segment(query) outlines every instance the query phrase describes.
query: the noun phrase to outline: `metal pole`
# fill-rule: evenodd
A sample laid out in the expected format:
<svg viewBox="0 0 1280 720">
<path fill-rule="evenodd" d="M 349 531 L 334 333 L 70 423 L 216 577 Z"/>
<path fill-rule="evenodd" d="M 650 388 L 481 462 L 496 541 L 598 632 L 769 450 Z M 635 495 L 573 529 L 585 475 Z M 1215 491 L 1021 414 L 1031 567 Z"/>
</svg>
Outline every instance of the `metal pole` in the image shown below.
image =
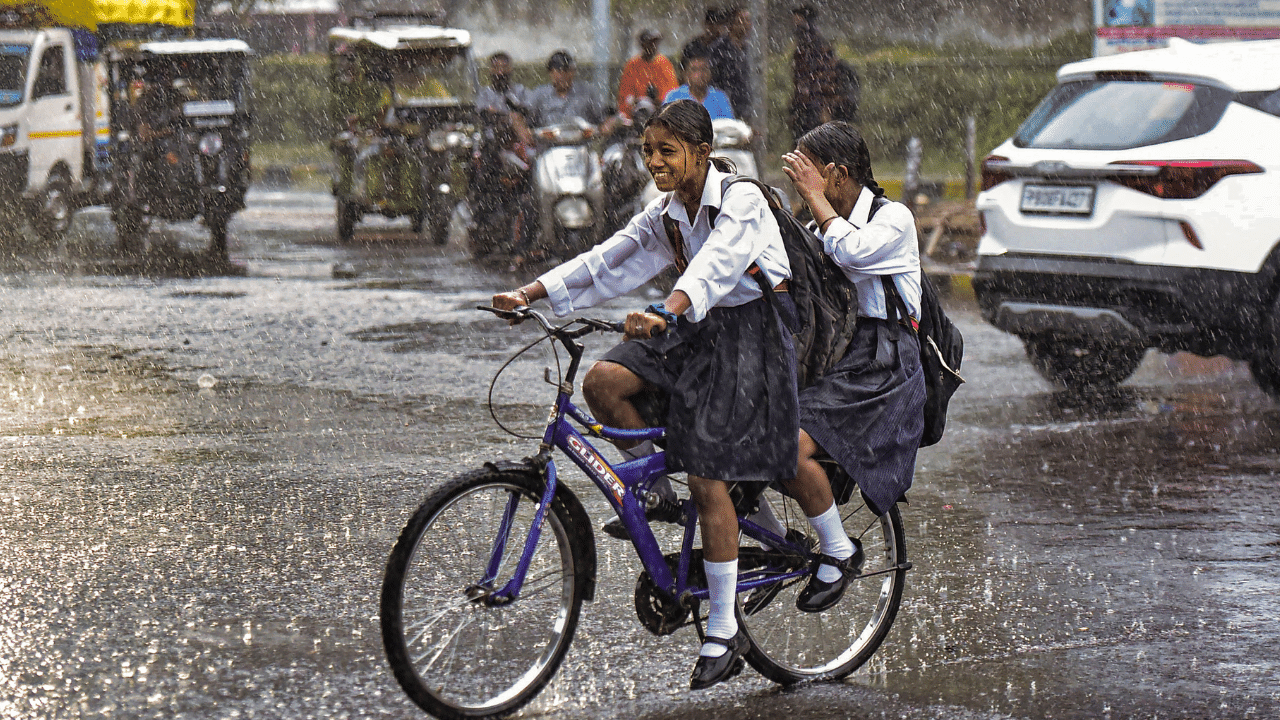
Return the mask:
<svg viewBox="0 0 1280 720">
<path fill-rule="evenodd" d="M 965 120 L 966 131 L 965 136 L 966 169 L 965 178 L 965 199 L 974 199 L 974 181 L 976 174 L 976 118 L 972 115 L 968 115 Z"/>
<path fill-rule="evenodd" d="M 751 46 L 754 128 L 758 139 L 755 144 L 755 151 L 758 167 L 765 167 L 763 160 L 767 151 L 768 137 L 768 88 L 766 66 L 769 55 L 769 23 L 768 0 L 751 0 L 750 7 L 753 23 L 753 32 L 750 40 Z"/>
<path fill-rule="evenodd" d="M 611 53 L 613 42 L 613 35 L 611 19 L 611 0 L 592 0 L 592 7 L 595 69 L 594 80 L 598 97 L 604 100 L 610 96 L 609 87 L 609 72 L 612 61 Z"/>
</svg>

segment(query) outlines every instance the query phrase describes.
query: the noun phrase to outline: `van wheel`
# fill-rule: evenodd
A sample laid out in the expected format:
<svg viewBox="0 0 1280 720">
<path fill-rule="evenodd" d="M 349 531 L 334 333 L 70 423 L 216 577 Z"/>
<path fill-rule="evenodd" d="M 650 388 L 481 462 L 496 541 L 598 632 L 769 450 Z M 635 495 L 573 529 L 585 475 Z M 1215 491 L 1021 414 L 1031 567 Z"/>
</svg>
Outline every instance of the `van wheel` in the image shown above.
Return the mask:
<svg viewBox="0 0 1280 720">
<path fill-rule="evenodd" d="M 1109 388 L 1119 384 L 1132 375 L 1141 363 L 1146 350 L 1144 346 L 1130 343 L 1108 344 L 1085 338 L 1057 337 L 1024 337 L 1025 350 L 1034 367 L 1043 377 L 1061 387 L 1074 391 Z"/>
<path fill-rule="evenodd" d="M 70 183 L 63 173 L 57 172 L 50 177 L 45 189 L 41 195 L 32 220 L 32 225 L 41 239 L 48 243 L 54 243 L 60 241 L 70 227 L 73 210 Z"/>
</svg>

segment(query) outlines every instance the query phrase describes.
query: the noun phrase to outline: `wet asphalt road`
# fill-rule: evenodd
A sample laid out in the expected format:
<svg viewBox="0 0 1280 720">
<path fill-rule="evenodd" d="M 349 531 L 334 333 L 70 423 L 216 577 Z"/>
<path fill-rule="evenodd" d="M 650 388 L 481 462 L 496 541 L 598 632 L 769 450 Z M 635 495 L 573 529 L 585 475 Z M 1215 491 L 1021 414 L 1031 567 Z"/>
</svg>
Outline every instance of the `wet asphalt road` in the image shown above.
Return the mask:
<svg viewBox="0 0 1280 720">
<path fill-rule="evenodd" d="M 0 718 L 422 718 L 395 684 L 383 661 L 376 614 L 382 565 L 400 527 L 432 484 L 494 457 L 521 457 L 531 447 L 496 428 L 483 401 L 496 367 L 533 336 L 470 309 L 521 278 L 469 260 L 457 237 L 444 250 L 420 246 L 400 223 L 376 222 L 349 248 L 334 242 L 331 199 L 323 195 L 258 191 L 231 226 L 234 273 L 199 276 L 200 227 L 189 225 L 153 229 L 151 251 L 142 261 L 118 257 L 105 211 L 82 212 L 62 246 L 5 252 L 0 268 Z M 522 716 L 544 718 L 1114 718 L 1279 718 L 1280 523 L 1273 509 L 1280 468 L 1280 412 L 1232 362 L 1150 353 L 1135 377 L 1108 396 L 1081 398 L 1058 393 L 1033 373 L 1017 341 L 983 324 L 964 297 L 949 306 L 966 336 L 965 378 L 943 444 L 923 451 L 904 517 L 912 570 L 898 621 L 878 656 L 844 683 L 781 690 L 752 672 L 708 692 L 691 694 L 686 679 L 697 647 L 691 630 L 653 638 L 635 621 L 631 592 L 639 568 L 627 545 L 600 538 L 601 586 L 557 679 Z M 552 395 L 540 377 L 551 356 L 537 351 L 514 363 L 495 388 L 498 418 L 516 429 L 535 430 Z M 591 485 L 570 475 L 594 518 L 606 517 Z M 595 313 L 613 318 L 642 302 L 633 296 Z M 609 338 L 592 339 L 593 354 L 608 348 Z"/>
</svg>

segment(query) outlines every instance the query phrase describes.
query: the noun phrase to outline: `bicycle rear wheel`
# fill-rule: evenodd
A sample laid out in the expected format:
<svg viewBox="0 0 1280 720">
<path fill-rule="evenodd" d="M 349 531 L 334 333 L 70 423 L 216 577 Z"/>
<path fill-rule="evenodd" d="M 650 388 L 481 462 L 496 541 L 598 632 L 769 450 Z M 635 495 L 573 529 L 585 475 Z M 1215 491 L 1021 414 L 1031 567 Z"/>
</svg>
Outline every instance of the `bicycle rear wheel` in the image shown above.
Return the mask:
<svg viewBox="0 0 1280 720">
<path fill-rule="evenodd" d="M 501 589 L 516 569 L 542 492 L 542 482 L 534 474 L 486 469 L 462 475 L 432 493 L 407 523 L 388 560 L 381 598 L 381 620 L 384 645 L 394 676 L 411 699 L 424 710 L 440 718 L 483 718 L 504 715 L 526 704 L 550 681 L 567 652 L 579 619 L 585 588 L 575 575 L 574 524 L 566 507 L 557 499 L 546 514 L 540 539 L 519 597 L 507 605 L 486 603 L 486 590 L 477 587 L 486 574 L 497 538 L 506 537 L 495 582 L 488 583 L 488 590 Z"/>
<path fill-rule="evenodd" d="M 861 575 L 851 580 L 839 604 L 822 613 L 801 612 L 794 603 L 809 576 L 785 582 L 775 595 L 764 589 L 739 596 L 738 618 L 753 643 L 745 658 L 763 676 L 782 684 L 843 678 L 870 660 L 889 632 L 901 602 L 907 566 L 903 525 L 896 505 L 879 518 L 856 499 L 840 510 L 846 532 L 861 541 L 866 557 Z M 795 501 L 772 493 L 769 497 L 778 518 L 794 533 L 801 532 L 812 537 L 813 532 Z"/>
</svg>

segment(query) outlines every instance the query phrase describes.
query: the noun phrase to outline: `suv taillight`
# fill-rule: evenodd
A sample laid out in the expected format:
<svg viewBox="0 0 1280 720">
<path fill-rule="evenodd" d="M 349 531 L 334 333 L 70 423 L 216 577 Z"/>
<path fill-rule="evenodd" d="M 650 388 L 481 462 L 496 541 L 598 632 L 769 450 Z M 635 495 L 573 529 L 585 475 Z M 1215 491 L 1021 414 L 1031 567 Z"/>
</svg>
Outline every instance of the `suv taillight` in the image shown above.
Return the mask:
<svg viewBox="0 0 1280 720">
<path fill-rule="evenodd" d="M 981 170 L 982 190 L 986 191 L 997 185 L 1009 180 L 1013 179 L 1013 175 L 1008 172 L 1001 169 L 1000 165 L 1010 162 L 1007 157 L 991 155 L 984 159 Z"/>
<path fill-rule="evenodd" d="M 1150 176 L 1121 176 L 1110 178 L 1115 182 L 1135 190 L 1164 199 L 1192 199 L 1201 196 L 1220 180 L 1228 175 L 1263 173 L 1263 169 L 1252 162 L 1241 160 L 1164 161 L 1119 161 L 1111 164 L 1120 165 L 1139 165 L 1159 167 L 1159 172 Z"/>
</svg>

